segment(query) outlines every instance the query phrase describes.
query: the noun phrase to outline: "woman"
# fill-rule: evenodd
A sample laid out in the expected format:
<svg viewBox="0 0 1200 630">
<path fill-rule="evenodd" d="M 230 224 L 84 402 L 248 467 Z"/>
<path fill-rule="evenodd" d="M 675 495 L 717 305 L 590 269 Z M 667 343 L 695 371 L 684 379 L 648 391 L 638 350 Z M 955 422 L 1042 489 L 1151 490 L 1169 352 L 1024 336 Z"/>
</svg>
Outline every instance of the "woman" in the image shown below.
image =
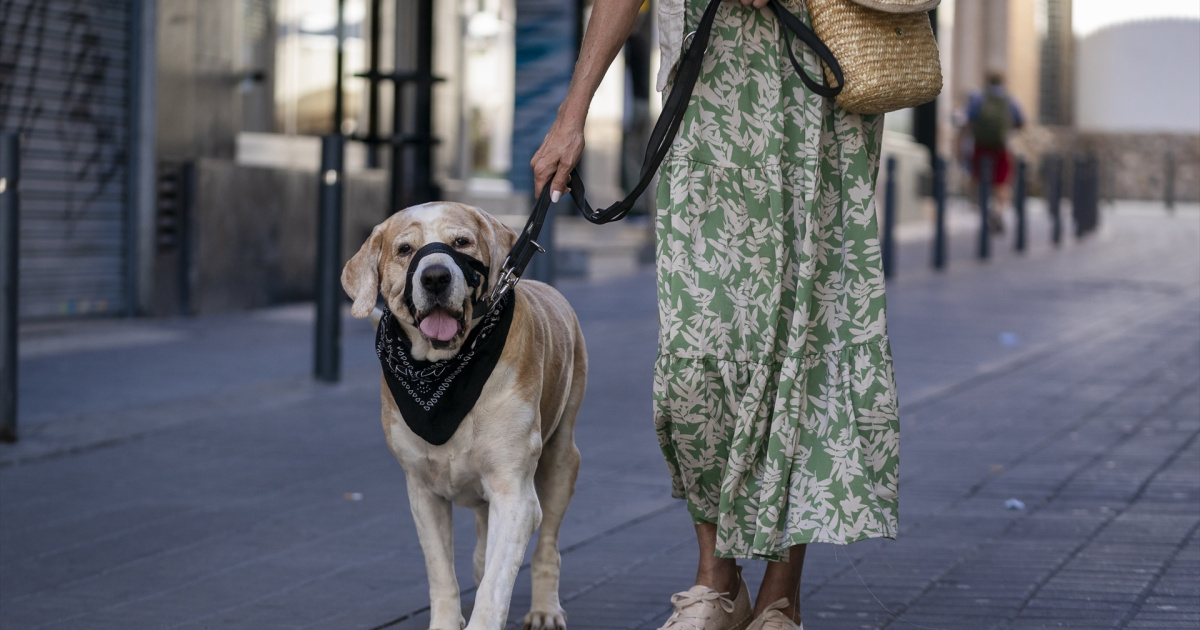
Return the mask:
<svg viewBox="0 0 1200 630">
<path fill-rule="evenodd" d="M 884 288 L 873 201 L 883 117 L 853 115 L 806 89 L 789 62 L 781 28 L 762 0 L 723 3 L 681 131 L 660 170 L 656 221 L 660 340 L 655 372 L 655 428 L 671 474 L 674 496 L 686 499 L 700 550 L 695 586 L 671 598 L 676 607 L 664 630 L 741 630 L 789 630 L 800 627 L 799 588 L 807 542 L 843 543 L 896 535 L 898 427 L 894 381 L 884 316 Z M 582 152 L 584 119 L 593 94 L 630 29 L 642 0 L 596 1 L 570 89 L 543 144 L 532 160 L 537 189 L 550 184 L 555 201 L 566 190 L 569 174 Z M 659 8 L 665 85 L 686 33 L 694 30 L 708 0 L 663 0 Z M 736 560 L 763 559 L 769 563 L 753 606 Z M 810 76 L 821 76 L 814 54 L 797 50 Z M 792 7 L 806 24 L 806 11 Z"/>
</svg>

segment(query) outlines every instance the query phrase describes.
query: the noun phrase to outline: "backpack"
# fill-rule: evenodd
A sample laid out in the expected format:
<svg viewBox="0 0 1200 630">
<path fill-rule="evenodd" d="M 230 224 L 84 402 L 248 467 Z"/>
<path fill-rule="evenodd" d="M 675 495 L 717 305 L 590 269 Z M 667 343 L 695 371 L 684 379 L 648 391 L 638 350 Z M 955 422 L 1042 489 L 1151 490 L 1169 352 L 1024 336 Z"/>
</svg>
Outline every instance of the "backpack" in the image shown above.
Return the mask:
<svg viewBox="0 0 1200 630">
<path fill-rule="evenodd" d="M 972 132 L 977 146 L 988 148 L 1001 148 L 1005 146 L 1005 142 L 1011 122 L 1011 112 L 1008 98 L 1003 94 L 999 94 L 989 91 L 984 98 L 978 113 L 972 124 Z"/>
</svg>

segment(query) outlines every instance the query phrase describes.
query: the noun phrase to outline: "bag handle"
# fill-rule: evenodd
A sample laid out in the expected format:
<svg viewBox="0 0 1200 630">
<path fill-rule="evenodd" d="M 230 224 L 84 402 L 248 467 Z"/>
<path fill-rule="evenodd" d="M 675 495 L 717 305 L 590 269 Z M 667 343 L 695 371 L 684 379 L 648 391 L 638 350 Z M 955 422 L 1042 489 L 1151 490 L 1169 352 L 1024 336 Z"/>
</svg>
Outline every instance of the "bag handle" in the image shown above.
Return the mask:
<svg viewBox="0 0 1200 630">
<path fill-rule="evenodd" d="M 681 56 L 674 83 L 651 134 L 643 160 L 640 181 L 625 198 L 601 210 L 594 209 L 587 201 L 584 183 L 577 169 L 572 169 L 570 176 L 570 195 L 579 213 L 592 224 L 604 224 L 624 219 L 648 186 L 669 151 L 684 117 L 707 50 L 717 11 L 724 0 L 711 0 L 704 11 L 690 44 Z M 837 97 L 844 85 L 844 75 L 834 55 L 813 31 L 776 0 L 769 0 L 768 6 L 775 14 L 783 27 L 789 55 L 793 67 L 805 85 L 816 94 L 828 98 Z M 519 280 L 534 254 L 545 250 L 536 242 L 550 206 L 550 186 L 547 182 L 538 198 L 529 219 L 505 260 L 499 280 L 493 290 L 490 302 L 495 305 Z M 827 86 L 814 80 L 801 66 L 793 51 L 792 33 L 814 51 L 836 80 L 836 86 Z"/>
</svg>

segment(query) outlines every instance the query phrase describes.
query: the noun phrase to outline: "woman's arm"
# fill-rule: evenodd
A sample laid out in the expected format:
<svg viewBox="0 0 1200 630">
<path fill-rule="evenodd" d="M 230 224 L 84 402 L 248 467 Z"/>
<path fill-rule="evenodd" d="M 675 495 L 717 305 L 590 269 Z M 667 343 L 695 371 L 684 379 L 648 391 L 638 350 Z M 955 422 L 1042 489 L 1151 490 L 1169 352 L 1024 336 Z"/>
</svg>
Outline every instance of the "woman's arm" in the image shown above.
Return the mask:
<svg viewBox="0 0 1200 630">
<path fill-rule="evenodd" d="M 591 101 L 608 68 L 630 34 L 643 0 L 596 0 L 585 33 L 580 53 L 566 98 L 559 108 L 556 120 L 530 163 L 534 173 L 535 197 L 540 195 L 543 186 L 550 182 L 553 200 L 557 201 L 567 189 L 571 171 L 579 161 L 584 147 L 584 124 Z M 747 8 L 762 9 L 769 0 L 726 0 Z"/>
<path fill-rule="evenodd" d="M 608 68 L 630 34 L 643 0 L 597 0 L 594 4 L 567 96 L 559 108 L 556 119 L 530 164 L 533 169 L 536 197 L 547 182 L 551 182 L 552 198 L 556 201 L 567 188 L 571 171 L 578 162 L 584 147 L 584 123 L 592 99 Z"/>
</svg>

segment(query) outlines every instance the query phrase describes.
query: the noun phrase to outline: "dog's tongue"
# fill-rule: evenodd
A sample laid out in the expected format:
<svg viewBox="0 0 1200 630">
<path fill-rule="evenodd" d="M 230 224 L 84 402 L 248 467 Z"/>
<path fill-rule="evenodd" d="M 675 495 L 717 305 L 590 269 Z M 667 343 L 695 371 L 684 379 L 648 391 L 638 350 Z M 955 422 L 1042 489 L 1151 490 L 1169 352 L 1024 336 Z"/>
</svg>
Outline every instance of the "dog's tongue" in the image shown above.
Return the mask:
<svg viewBox="0 0 1200 630">
<path fill-rule="evenodd" d="M 447 314 L 439 310 L 431 313 L 420 322 L 420 329 L 427 337 L 441 341 L 448 341 L 454 338 L 458 331 L 458 322 Z"/>
</svg>

